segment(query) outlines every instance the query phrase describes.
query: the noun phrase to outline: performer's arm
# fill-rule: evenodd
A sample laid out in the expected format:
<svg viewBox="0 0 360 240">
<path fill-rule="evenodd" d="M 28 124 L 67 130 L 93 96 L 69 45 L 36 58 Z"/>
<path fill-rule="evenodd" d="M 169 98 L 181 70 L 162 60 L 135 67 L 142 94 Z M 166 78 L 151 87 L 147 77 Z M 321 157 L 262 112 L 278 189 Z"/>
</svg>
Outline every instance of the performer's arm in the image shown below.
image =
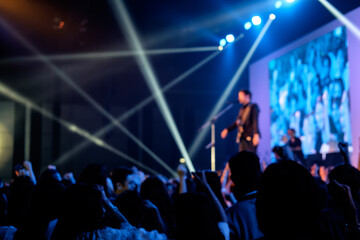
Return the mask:
<svg viewBox="0 0 360 240">
<path fill-rule="evenodd" d="M 260 140 L 260 134 L 258 124 L 258 120 L 259 110 L 257 105 L 254 105 L 252 108 L 251 114 L 253 134 L 253 145 L 256 146 L 259 144 Z"/>
<path fill-rule="evenodd" d="M 234 121 L 231 125 L 224 129 L 223 130 L 221 133 L 221 138 L 225 139 L 227 136 L 228 132 L 229 132 L 237 128 L 238 125 L 237 122 L 240 118 L 240 110 L 239 113 L 235 122 Z"/>
<path fill-rule="evenodd" d="M 229 132 L 235 129 L 236 129 L 237 125 L 236 120 L 235 122 L 231 124 L 231 125 L 226 128 L 228 131 Z"/>
<path fill-rule="evenodd" d="M 260 132 L 259 133 L 258 120 L 259 110 L 257 105 L 254 105 L 251 111 L 252 127 L 254 135 L 255 134 L 259 134 Z"/>
<path fill-rule="evenodd" d="M 236 120 L 235 122 L 228 127 L 224 129 L 223 130 L 221 133 L 221 138 L 225 139 L 227 136 L 228 132 L 236 128 L 237 126 Z"/>
</svg>

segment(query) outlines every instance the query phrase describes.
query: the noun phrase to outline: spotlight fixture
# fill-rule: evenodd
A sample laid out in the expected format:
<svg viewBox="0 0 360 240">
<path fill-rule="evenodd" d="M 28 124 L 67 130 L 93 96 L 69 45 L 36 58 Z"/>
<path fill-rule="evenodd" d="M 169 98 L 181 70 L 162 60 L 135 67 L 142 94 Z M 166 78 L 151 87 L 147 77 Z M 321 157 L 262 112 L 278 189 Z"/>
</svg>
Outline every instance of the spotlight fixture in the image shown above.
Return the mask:
<svg viewBox="0 0 360 240">
<path fill-rule="evenodd" d="M 230 43 L 234 42 L 235 38 L 233 34 L 229 34 L 226 36 L 226 40 L 229 44 Z"/>
<path fill-rule="evenodd" d="M 278 9 L 282 6 L 283 2 L 280 0 L 275 3 L 275 8 Z"/>
<path fill-rule="evenodd" d="M 219 46 L 224 47 L 225 46 L 227 41 L 226 42 L 226 38 L 225 40 L 224 38 L 219 41 Z"/>
<path fill-rule="evenodd" d="M 269 15 L 269 17 L 272 21 L 273 20 L 276 18 L 276 15 L 272 13 L 272 14 Z"/>
<path fill-rule="evenodd" d="M 244 29 L 247 30 L 248 30 L 252 27 L 252 23 L 250 22 L 246 22 L 244 25 Z"/>
<path fill-rule="evenodd" d="M 252 23 L 255 25 L 260 25 L 262 20 L 261 20 L 260 16 L 256 16 L 252 17 Z"/>
</svg>

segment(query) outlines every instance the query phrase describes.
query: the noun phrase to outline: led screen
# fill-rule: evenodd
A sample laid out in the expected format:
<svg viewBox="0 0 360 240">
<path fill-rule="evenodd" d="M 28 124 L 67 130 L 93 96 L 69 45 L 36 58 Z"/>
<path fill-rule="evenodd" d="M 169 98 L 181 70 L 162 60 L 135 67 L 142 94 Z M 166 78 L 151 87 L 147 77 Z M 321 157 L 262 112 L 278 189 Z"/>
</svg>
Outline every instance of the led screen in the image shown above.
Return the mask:
<svg viewBox="0 0 360 240">
<path fill-rule="evenodd" d="M 291 51 L 284 55 L 269 62 L 271 133 L 271 147 L 285 145 L 288 139 L 287 132 L 289 128 L 296 130 L 296 134 L 302 141 L 302 149 L 304 154 L 325 153 L 338 151 L 337 144 L 340 141 L 348 142 L 351 146 L 350 112 L 349 95 L 349 69 L 347 51 L 347 44 L 346 29 L 343 27 L 339 27 L 334 30 Z"/>
</svg>

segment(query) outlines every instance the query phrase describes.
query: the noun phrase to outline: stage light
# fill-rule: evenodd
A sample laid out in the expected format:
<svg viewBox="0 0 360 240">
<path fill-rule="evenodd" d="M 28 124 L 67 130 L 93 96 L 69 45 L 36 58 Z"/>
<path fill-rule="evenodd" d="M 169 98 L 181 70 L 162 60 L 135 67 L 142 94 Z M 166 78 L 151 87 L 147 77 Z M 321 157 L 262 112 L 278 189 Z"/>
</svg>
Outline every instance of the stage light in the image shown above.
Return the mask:
<svg viewBox="0 0 360 240">
<path fill-rule="evenodd" d="M 183 164 L 186 162 L 184 158 L 180 158 L 179 162 Z"/>
<path fill-rule="evenodd" d="M 291 3 L 295 1 L 296 0 L 286 0 L 286 2 Z"/>
<path fill-rule="evenodd" d="M 282 6 L 283 2 L 281 1 L 277 1 L 275 4 L 275 8 L 278 9 Z"/>
<path fill-rule="evenodd" d="M 220 51 L 221 51 L 225 48 L 223 46 L 219 46 L 218 49 Z"/>
<path fill-rule="evenodd" d="M 60 21 L 58 27 L 58 29 L 63 29 L 65 25 L 65 22 L 64 21 Z"/>
<path fill-rule="evenodd" d="M 232 90 L 233 90 L 250 60 L 254 53 L 256 49 L 260 43 L 271 24 L 273 20 L 269 19 L 268 20 L 258 36 L 254 43 L 249 50 L 247 54 L 234 75 L 225 89 L 220 98 L 215 105 L 211 112 L 206 119 L 206 123 L 213 119 L 215 115 L 219 113 L 225 102 L 228 98 Z M 194 141 L 193 141 L 189 150 L 190 155 L 193 156 L 197 152 L 201 145 L 205 137 L 209 128 L 205 128 L 197 135 Z"/>
<path fill-rule="evenodd" d="M 255 25 L 260 25 L 262 21 L 260 17 L 261 16 L 256 16 L 252 17 L 252 23 Z"/>
<path fill-rule="evenodd" d="M 226 40 L 229 44 L 230 43 L 234 42 L 235 38 L 233 34 L 229 34 L 226 36 Z"/>
<path fill-rule="evenodd" d="M 248 30 L 252 27 L 252 23 L 250 22 L 246 22 L 244 25 L 244 29 L 247 30 Z"/>
<path fill-rule="evenodd" d="M 226 44 L 226 39 L 221 39 L 219 42 L 219 46 L 224 47 Z"/>
<path fill-rule="evenodd" d="M 138 64 L 140 70 L 145 79 L 148 86 L 153 95 L 156 96 L 155 100 L 166 123 L 178 147 L 181 154 L 186 160 L 186 164 L 190 172 L 196 171 L 191 161 L 191 159 L 185 147 L 185 146 L 170 110 L 165 98 L 161 90 L 160 85 L 153 69 L 148 59 L 144 53 L 143 47 L 140 41 L 140 39 L 127 10 L 123 0 L 112 0 L 114 13 L 117 21 L 121 30 L 125 32 L 125 36 L 128 43 L 130 44 L 131 48 L 141 53 L 135 57 Z"/>
<path fill-rule="evenodd" d="M 274 14 L 270 14 L 269 17 L 272 21 L 273 20 L 276 18 L 276 15 Z"/>
</svg>

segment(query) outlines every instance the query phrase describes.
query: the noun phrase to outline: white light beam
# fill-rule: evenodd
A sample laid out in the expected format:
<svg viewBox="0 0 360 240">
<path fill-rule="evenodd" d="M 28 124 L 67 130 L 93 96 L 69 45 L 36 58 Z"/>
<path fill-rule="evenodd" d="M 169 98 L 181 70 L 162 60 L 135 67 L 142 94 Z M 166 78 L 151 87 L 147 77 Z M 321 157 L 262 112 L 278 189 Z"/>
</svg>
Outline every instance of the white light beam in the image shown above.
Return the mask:
<svg viewBox="0 0 360 240">
<path fill-rule="evenodd" d="M 195 171 L 189 155 L 182 140 L 179 132 L 162 92 L 154 72 L 144 52 L 138 36 L 125 6 L 122 0 L 112 0 L 113 5 L 115 10 L 114 12 L 119 24 L 126 34 L 125 35 L 128 41 L 132 48 L 142 54 L 136 55 L 136 59 L 148 86 L 153 94 L 162 114 L 177 145 L 181 153 L 186 160 L 186 164 L 188 168 L 191 172 Z"/>
</svg>

